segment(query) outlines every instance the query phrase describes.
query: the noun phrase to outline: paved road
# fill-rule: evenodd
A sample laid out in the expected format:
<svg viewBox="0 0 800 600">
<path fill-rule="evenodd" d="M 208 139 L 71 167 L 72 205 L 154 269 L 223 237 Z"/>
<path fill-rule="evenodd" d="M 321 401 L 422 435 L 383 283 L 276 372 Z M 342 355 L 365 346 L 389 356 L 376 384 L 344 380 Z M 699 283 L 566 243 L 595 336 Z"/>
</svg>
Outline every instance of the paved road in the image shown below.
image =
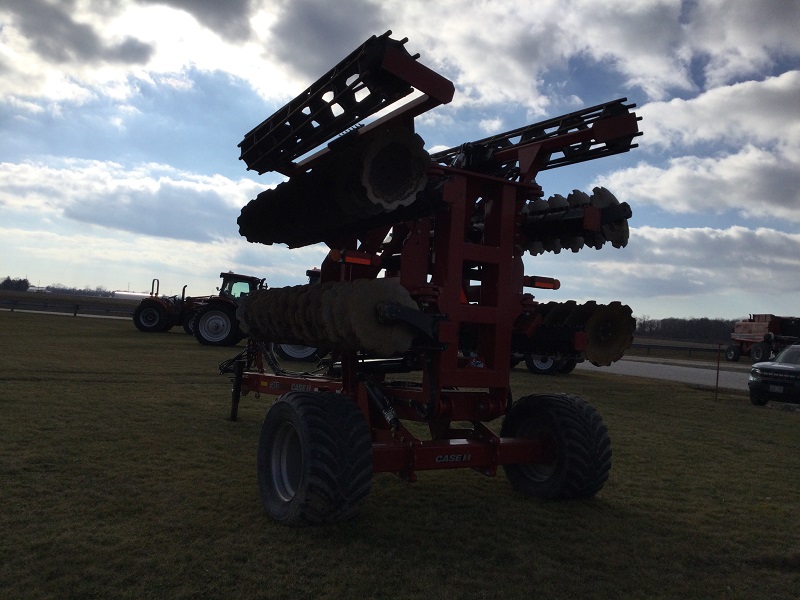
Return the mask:
<svg viewBox="0 0 800 600">
<path fill-rule="evenodd" d="M 597 367 L 588 362 L 580 363 L 576 368 L 587 370 L 694 384 L 716 388 L 717 382 L 717 363 L 707 363 L 680 361 L 668 361 L 662 358 L 657 361 L 650 359 L 628 357 L 616 362 L 607 367 Z M 719 388 L 746 391 L 750 366 L 746 361 L 742 363 L 723 363 L 719 371 Z"/>
<path fill-rule="evenodd" d="M 75 313 L 52 311 L 22 309 L 16 309 L 12 312 L 52 315 L 89 318 L 113 319 L 124 320 L 132 320 L 130 315 L 125 316 L 103 315 L 84 313 Z M 11 309 L 5 308 L 0 308 L 0 311 L 11 312 Z"/>
</svg>

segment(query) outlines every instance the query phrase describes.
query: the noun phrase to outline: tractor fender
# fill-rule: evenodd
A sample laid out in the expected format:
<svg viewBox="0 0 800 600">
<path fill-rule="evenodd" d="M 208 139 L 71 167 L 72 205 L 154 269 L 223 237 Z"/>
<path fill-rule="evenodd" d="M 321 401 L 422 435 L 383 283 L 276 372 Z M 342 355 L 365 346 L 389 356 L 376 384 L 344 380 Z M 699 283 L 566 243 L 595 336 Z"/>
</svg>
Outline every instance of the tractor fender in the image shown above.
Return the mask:
<svg viewBox="0 0 800 600">
<path fill-rule="evenodd" d="M 207 299 L 204 299 L 203 305 L 210 304 L 216 305 L 218 306 L 223 305 L 231 307 L 235 309 L 239 306 L 231 299 L 224 297 L 216 296 L 212 296 Z"/>
<path fill-rule="evenodd" d="M 152 304 L 161 306 L 165 308 L 169 307 L 166 299 L 161 297 L 145 297 L 140 302 L 140 306 L 148 305 Z"/>
</svg>

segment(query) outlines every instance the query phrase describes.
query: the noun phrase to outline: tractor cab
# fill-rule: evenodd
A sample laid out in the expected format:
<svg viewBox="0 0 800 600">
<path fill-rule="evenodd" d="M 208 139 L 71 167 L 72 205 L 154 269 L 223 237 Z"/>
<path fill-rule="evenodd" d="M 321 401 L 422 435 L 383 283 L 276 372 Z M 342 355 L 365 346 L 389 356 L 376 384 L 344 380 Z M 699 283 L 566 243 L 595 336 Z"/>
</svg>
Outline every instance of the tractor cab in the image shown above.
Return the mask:
<svg viewBox="0 0 800 600">
<path fill-rule="evenodd" d="M 221 273 L 222 284 L 219 290 L 219 295 L 230 299 L 237 303 L 254 291 L 265 287 L 264 279 L 251 276 L 241 275 L 230 272 L 225 273 Z"/>
</svg>

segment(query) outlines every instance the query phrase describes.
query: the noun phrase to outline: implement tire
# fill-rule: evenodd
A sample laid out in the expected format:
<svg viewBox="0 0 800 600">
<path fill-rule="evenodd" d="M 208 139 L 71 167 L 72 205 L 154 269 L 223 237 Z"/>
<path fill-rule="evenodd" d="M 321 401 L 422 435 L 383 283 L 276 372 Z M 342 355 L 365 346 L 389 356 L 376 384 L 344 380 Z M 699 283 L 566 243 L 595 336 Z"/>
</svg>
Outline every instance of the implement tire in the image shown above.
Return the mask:
<svg viewBox="0 0 800 600">
<path fill-rule="evenodd" d="M 523 397 L 514 404 L 504 420 L 501 429 L 501 436 L 540 440 L 545 454 L 549 456 L 548 463 L 514 464 L 503 465 L 507 478 L 516 490 L 538 498 L 560 500 L 592 497 L 601 489 L 608 478 L 611 465 L 611 445 L 607 428 L 598 412 L 588 403 L 580 397 L 563 394 L 542 394 Z"/>
<path fill-rule="evenodd" d="M 370 490 L 373 470 L 371 437 L 365 417 L 352 400 L 345 395 L 325 392 L 291 392 L 277 398 L 263 421 L 259 441 L 257 467 L 259 492 L 265 510 L 275 520 L 288 526 L 301 526 L 346 521 L 358 515 Z"/>
</svg>

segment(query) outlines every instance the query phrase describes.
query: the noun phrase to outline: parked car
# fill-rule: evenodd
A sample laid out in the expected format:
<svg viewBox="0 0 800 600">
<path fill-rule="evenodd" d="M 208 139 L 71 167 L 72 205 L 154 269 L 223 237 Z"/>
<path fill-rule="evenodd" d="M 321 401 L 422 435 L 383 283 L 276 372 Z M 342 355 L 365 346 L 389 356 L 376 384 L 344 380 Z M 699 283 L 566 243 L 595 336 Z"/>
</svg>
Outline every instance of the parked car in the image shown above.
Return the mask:
<svg viewBox="0 0 800 600">
<path fill-rule="evenodd" d="M 771 400 L 800 404 L 800 344 L 795 344 L 784 349 L 771 361 L 755 363 L 752 367 L 748 385 L 749 389 L 751 402 L 755 405 L 762 406 Z"/>
</svg>

